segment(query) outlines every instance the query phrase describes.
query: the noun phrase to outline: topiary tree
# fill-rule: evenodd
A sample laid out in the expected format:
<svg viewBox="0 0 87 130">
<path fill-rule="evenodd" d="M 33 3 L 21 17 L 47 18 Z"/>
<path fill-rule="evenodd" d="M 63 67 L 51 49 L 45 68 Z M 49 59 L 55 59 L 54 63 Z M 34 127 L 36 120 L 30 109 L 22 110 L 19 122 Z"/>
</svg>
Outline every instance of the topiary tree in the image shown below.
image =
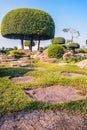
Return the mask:
<svg viewBox="0 0 87 130">
<path fill-rule="evenodd" d="M 72 50 L 73 52 L 74 53 L 75 53 L 75 49 L 80 48 L 80 45 L 77 43 L 72 43 L 68 45 L 68 48 Z"/>
<path fill-rule="evenodd" d="M 64 51 L 62 46 L 58 44 L 53 44 L 49 46 L 48 51 L 48 57 L 53 58 L 61 58 L 63 55 Z"/>
<path fill-rule="evenodd" d="M 55 38 L 54 38 L 51 40 L 52 44 L 65 44 L 65 38 L 61 37 L 57 37 Z"/>
<path fill-rule="evenodd" d="M 7 38 L 14 39 L 21 39 L 21 43 L 22 49 L 24 49 L 23 42 L 23 40 L 30 40 L 31 42 L 31 49 L 32 51 L 32 46 L 33 40 L 45 40 L 52 39 L 54 37 L 55 29 L 55 25 L 53 20 L 51 16 L 47 13 L 41 10 L 29 8 L 20 8 L 12 10 L 5 15 L 2 21 L 1 26 L 1 32 L 2 36 Z"/>
<path fill-rule="evenodd" d="M 79 31 L 78 31 L 73 28 L 65 28 L 61 31 L 68 33 L 68 31 L 71 35 L 71 44 L 73 42 L 73 38 L 76 38 L 80 36 L 80 35 Z"/>
<path fill-rule="evenodd" d="M 31 41 L 29 40 L 25 40 L 24 45 L 29 47 L 29 50 L 31 50 Z M 35 42 L 33 40 L 32 42 L 32 46 L 35 46 Z"/>
</svg>

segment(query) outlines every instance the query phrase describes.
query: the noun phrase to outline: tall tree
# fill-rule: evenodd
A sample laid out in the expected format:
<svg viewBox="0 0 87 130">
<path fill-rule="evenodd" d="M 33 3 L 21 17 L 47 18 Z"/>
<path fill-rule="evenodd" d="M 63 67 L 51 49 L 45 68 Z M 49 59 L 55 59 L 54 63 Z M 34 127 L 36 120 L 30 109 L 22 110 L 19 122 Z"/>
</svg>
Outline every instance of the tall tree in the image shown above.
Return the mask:
<svg viewBox="0 0 87 130">
<path fill-rule="evenodd" d="M 79 31 L 76 30 L 72 28 L 65 28 L 61 31 L 68 33 L 68 31 L 71 35 L 71 42 L 73 42 L 73 39 L 79 37 L 80 35 Z"/>
<path fill-rule="evenodd" d="M 54 37 L 55 29 L 55 25 L 53 20 L 51 16 L 47 13 L 41 10 L 29 8 L 19 8 L 17 9 L 12 10 L 5 15 L 2 21 L 1 28 L 1 32 L 2 36 L 7 38 L 14 39 L 21 39 L 21 43 L 22 49 L 24 49 L 23 42 L 23 40 L 30 40 L 31 42 L 30 46 L 32 52 L 32 44 L 33 40 L 45 40 L 52 39 Z"/>
</svg>

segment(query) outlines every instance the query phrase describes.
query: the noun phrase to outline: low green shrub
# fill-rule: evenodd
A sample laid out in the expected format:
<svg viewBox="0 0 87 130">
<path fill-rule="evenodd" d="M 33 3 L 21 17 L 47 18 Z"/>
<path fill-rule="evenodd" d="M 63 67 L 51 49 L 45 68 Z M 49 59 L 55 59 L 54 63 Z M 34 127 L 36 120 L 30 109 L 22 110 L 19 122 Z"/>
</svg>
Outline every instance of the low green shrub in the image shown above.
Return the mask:
<svg viewBox="0 0 87 130">
<path fill-rule="evenodd" d="M 44 51 L 44 48 L 43 47 L 39 47 L 39 51 L 42 52 Z"/>
<path fill-rule="evenodd" d="M 22 55 L 24 53 L 20 50 L 12 50 L 8 52 L 10 53 L 8 54 L 15 55 Z"/>
<path fill-rule="evenodd" d="M 8 52 L 5 50 L 0 50 L 0 54 L 6 54 Z"/>
<path fill-rule="evenodd" d="M 64 53 L 63 47 L 61 45 L 57 44 L 53 44 L 49 46 L 48 51 L 48 57 L 53 58 L 57 58 L 57 59 L 62 57 Z"/>
<path fill-rule="evenodd" d="M 78 62 L 82 60 L 87 59 L 86 57 L 78 56 L 74 56 L 70 57 L 67 57 L 66 60 L 67 63 L 74 62 Z"/>
<path fill-rule="evenodd" d="M 76 49 L 76 52 L 79 53 L 87 53 L 87 49 L 81 48 L 80 49 Z"/>
</svg>

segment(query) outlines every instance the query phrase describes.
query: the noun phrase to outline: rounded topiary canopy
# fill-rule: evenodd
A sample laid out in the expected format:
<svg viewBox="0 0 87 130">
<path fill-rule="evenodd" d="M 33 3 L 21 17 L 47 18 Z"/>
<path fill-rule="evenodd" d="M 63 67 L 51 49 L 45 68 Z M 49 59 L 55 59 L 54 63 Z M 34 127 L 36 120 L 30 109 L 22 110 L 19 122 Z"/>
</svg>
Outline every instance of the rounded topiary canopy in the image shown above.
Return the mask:
<svg viewBox="0 0 87 130">
<path fill-rule="evenodd" d="M 77 43 L 72 43 L 67 46 L 69 48 L 74 52 L 72 53 L 75 53 L 75 49 L 80 48 L 80 45 Z"/>
<path fill-rule="evenodd" d="M 29 8 L 20 8 L 12 10 L 5 15 L 2 21 L 1 28 L 1 32 L 2 36 L 7 37 L 5 38 L 17 39 L 30 40 L 28 39 L 39 40 L 37 39 L 41 40 L 45 40 L 50 39 L 54 37 L 55 29 L 54 21 L 53 20 L 51 16 L 47 13 L 41 10 Z"/>
<path fill-rule="evenodd" d="M 65 38 L 61 37 L 56 37 L 51 40 L 52 44 L 65 44 Z"/>
<path fill-rule="evenodd" d="M 80 45 L 77 43 L 72 43 L 67 46 L 72 49 L 79 48 L 80 48 Z"/>
</svg>

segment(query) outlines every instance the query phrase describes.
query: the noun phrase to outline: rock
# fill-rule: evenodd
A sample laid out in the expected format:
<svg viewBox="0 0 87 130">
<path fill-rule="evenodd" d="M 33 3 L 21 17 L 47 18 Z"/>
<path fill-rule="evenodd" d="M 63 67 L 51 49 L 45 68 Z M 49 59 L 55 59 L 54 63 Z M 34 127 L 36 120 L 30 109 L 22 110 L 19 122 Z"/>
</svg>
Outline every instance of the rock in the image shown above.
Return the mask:
<svg viewBox="0 0 87 130">
<path fill-rule="evenodd" d="M 73 53 L 72 52 L 68 52 L 63 55 L 63 59 L 65 59 L 73 56 Z"/>
<path fill-rule="evenodd" d="M 23 63 L 20 61 L 12 61 L 10 64 L 11 67 L 15 66 L 19 66 Z"/>
<path fill-rule="evenodd" d="M 36 58 L 41 59 L 39 60 L 46 62 L 44 61 L 48 62 L 46 61 L 50 58 L 48 58 L 48 54 L 47 53 L 48 49 L 46 49 L 43 53 L 39 52 L 36 53 L 38 54 L 33 55 L 33 58 Z"/>
<path fill-rule="evenodd" d="M 28 63 L 23 63 L 18 66 L 22 67 L 29 67 L 31 65 Z"/>
<path fill-rule="evenodd" d="M 42 62 L 46 62 L 53 63 L 57 62 L 57 59 L 55 58 L 49 58 L 47 52 L 48 54 L 48 49 L 46 49 L 43 53 L 39 52 L 35 55 L 34 54 L 33 58 L 39 58 Z"/>
<path fill-rule="evenodd" d="M 87 57 L 87 53 L 78 53 L 76 54 L 74 55 L 76 56 Z"/>
<path fill-rule="evenodd" d="M 0 55 L 0 62 L 4 62 L 15 61 L 15 58 L 13 56 L 9 55 L 8 56 L 4 55 Z"/>
<path fill-rule="evenodd" d="M 77 63 L 76 65 L 80 67 L 81 68 L 87 68 L 87 59 L 85 60 L 83 60 Z"/>
<path fill-rule="evenodd" d="M 45 62 L 54 63 L 58 61 L 58 59 L 54 58 L 49 58 L 45 59 L 41 59 L 41 61 Z"/>
</svg>

